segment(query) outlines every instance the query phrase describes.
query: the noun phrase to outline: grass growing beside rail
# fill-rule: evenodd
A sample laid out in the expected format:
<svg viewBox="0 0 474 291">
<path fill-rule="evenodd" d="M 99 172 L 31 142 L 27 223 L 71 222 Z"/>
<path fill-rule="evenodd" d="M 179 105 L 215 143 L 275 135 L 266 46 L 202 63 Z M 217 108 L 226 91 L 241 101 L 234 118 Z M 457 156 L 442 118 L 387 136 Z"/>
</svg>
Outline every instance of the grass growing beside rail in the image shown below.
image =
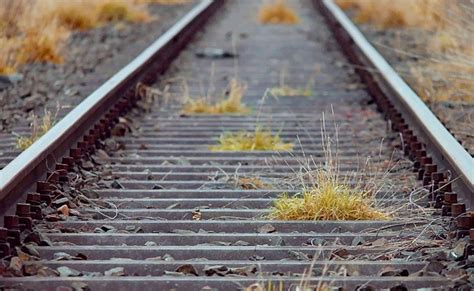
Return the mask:
<svg viewBox="0 0 474 291">
<path fill-rule="evenodd" d="M 350 9 L 354 14 L 355 21 L 359 23 L 369 23 L 381 29 L 397 29 L 400 36 L 399 44 L 394 47 L 392 43 L 383 44 L 382 49 L 395 49 L 397 54 L 403 59 L 404 65 L 407 69 L 402 69 L 401 74 L 405 75 L 407 80 L 424 100 L 433 103 L 442 101 L 474 103 L 474 81 L 472 77 L 474 73 L 474 51 L 472 43 L 474 36 L 474 31 L 470 25 L 474 11 L 473 7 L 460 1 L 448 0 L 423 0 L 418 1 L 406 0 L 395 1 L 383 0 L 336 0 L 337 4 L 344 9 Z M 405 34 L 415 36 L 420 42 L 413 45 L 408 45 L 402 40 Z"/>
<path fill-rule="evenodd" d="M 36 116 L 33 117 L 32 127 L 31 125 L 32 131 L 30 136 L 24 136 L 18 137 L 16 143 L 16 147 L 22 150 L 25 150 L 33 144 L 37 140 L 40 138 L 53 127 L 55 118 L 52 115 L 50 111 L 46 111 L 44 116 L 40 119 Z"/>
<path fill-rule="evenodd" d="M 290 7 L 287 4 L 285 0 L 277 0 L 272 2 L 264 3 L 260 8 L 258 18 L 262 24 L 295 24 L 299 22 L 299 18 L 295 11 Z"/>
<path fill-rule="evenodd" d="M 79 0 L 70 1 L 53 0 L 0 0 L 0 74 L 9 74 L 14 72 L 23 64 L 33 62 L 42 62 L 61 63 L 64 58 L 64 45 L 71 31 L 82 31 L 98 27 L 111 22 L 144 22 L 152 19 L 144 4 L 152 3 L 159 4 L 182 4 L 188 2 L 181 0 Z"/>
</svg>

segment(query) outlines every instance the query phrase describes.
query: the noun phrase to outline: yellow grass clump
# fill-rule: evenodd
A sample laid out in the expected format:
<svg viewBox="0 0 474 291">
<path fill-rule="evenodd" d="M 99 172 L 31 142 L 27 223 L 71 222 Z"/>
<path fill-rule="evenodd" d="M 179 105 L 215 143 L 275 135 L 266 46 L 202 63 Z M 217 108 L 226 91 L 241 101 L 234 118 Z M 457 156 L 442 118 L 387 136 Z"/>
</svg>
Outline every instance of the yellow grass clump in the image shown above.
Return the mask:
<svg viewBox="0 0 474 291">
<path fill-rule="evenodd" d="M 54 119 L 48 110 L 40 121 L 37 116 L 33 116 L 32 130 L 31 135 L 27 137 L 18 137 L 16 143 L 16 147 L 22 150 L 25 150 L 33 144 L 37 140 L 41 137 L 48 131 L 51 129 L 54 124 Z"/>
<path fill-rule="evenodd" d="M 260 8 L 258 17 L 260 22 L 264 24 L 295 24 L 299 22 L 299 18 L 295 11 L 290 7 L 287 4 L 285 0 L 277 0 L 272 2 L 263 4 Z"/>
<path fill-rule="evenodd" d="M 269 218 L 279 220 L 381 220 L 388 219 L 387 215 L 377 210 L 373 206 L 373 201 L 369 193 L 353 189 L 348 185 L 339 182 L 337 178 L 325 171 L 320 170 L 316 175 L 316 179 L 315 184 L 302 192 L 302 194 L 292 197 L 284 194 L 277 199 L 270 211 Z"/>
<path fill-rule="evenodd" d="M 293 148 L 293 144 L 283 142 L 278 134 L 273 135 L 271 131 L 262 129 L 261 127 L 256 127 L 255 131 L 251 132 L 242 131 L 235 133 L 225 133 L 220 136 L 219 141 L 219 145 L 210 146 L 210 151 L 291 151 Z"/>
<path fill-rule="evenodd" d="M 236 79 L 232 79 L 229 85 L 228 96 L 219 101 L 215 103 L 211 103 L 205 98 L 199 98 L 195 100 L 189 100 L 185 103 L 182 112 L 188 114 L 247 114 L 250 110 L 246 105 L 242 103 L 242 99 L 244 94 L 246 90 L 246 87 Z"/>
</svg>

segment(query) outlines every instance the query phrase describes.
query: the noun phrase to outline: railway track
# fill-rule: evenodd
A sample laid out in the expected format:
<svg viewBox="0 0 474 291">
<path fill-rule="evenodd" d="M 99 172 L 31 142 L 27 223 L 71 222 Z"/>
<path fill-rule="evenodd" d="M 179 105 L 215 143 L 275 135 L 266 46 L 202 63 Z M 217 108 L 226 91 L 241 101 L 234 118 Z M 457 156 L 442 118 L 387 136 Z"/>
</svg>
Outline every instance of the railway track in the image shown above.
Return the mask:
<svg viewBox="0 0 474 291">
<path fill-rule="evenodd" d="M 393 77 L 330 1 L 291 1 L 302 20 L 299 26 L 261 26 L 252 20 L 259 5 L 256 1 L 203 1 L 141 55 L 90 96 L 36 143 L 1 171 L 1 192 L 5 227 L 0 230 L 0 244 L 3 254 L 2 285 L 10 288 L 52 290 L 61 287 L 79 290 L 115 289 L 122 290 L 222 290 L 226 289 L 277 290 L 306 286 L 369 290 L 385 288 L 395 290 L 469 288 L 469 273 L 473 219 L 469 210 L 472 191 L 472 158 L 441 129 L 435 127 L 427 114 L 409 99 L 411 93 Z M 336 221 L 284 221 L 268 219 L 269 210 L 276 198 L 283 193 L 294 195 L 302 191 L 301 178 L 310 171 L 328 167 L 328 142 L 333 144 L 341 175 L 356 173 L 377 186 L 376 203 L 381 209 L 396 209 L 388 220 Z M 248 85 L 244 102 L 254 110 L 248 115 L 195 115 L 182 112 L 183 80 L 187 80 L 189 95 L 198 97 L 209 84 L 221 92 L 235 76 Z M 224 132 L 254 131 L 258 125 L 278 133 L 282 140 L 294 144 L 293 151 L 214 152 L 209 149 Z M 297 87 L 305 86 L 313 74 L 311 96 L 263 97 L 268 88 L 279 86 L 282 68 L 288 70 L 287 83 Z M 209 59 L 196 57 L 195 52 L 205 47 L 218 47 L 238 52 L 238 58 Z M 241 179 L 259 178 L 265 184 L 261 187 Z M 370 74 L 371 70 L 360 70 L 361 66 L 373 66 L 382 74 Z M 348 65 L 340 45 L 356 69 Z M 147 94 L 136 89 L 139 82 Z"/>
</svg>

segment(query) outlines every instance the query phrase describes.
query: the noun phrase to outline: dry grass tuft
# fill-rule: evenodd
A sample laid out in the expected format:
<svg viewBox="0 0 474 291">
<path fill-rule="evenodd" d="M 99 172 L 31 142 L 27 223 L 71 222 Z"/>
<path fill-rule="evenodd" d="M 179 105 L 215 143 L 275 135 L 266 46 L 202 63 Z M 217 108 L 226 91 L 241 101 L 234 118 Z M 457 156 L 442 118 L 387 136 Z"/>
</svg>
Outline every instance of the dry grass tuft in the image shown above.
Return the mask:
<svg viewBox="0 0 474 291">
<path fill-rule="evenodd" d="M 272 187 L 261 179 L 257 177 L 239 177 L 237 181 L 238 186 L 245 190 L 249 190 L 266 189 L 271 189 Z"/>
<path fill-rule="evenodd" d="M 41 32 L 34 28 L 29 29 L 25 31 L 25 36 L 22 40 L 21 45 L 16 57 L 19 64 L 29 63 L 30 62 L 49 62 L 58 64 L 63 62 L 63 57 L 61 53 L 65 40 L 68 36 L 68 32 L 66 30 L 59 28 L 55 22 L 52 22 L 48 25 L 43 27 Z"/>
<path fill-rule="evenodd" d="M 254 132 L 247 132 L 243 131 L 235 133 L 226 133 L 222 134 L 219 140 L 219 145 L 211 146 L 209 147 L 211 151 L 291 151 L 293 148 L 293 144 L 283 142 L 278 134 L 273 135 L 271 131 L 262 129 L 263 128 L 257 126 Z"/>
<path fill-rule="evenodd" d="M 95 4 L 90 1 L 69 1 L 65 2 L 59 1 L 56 6 L 52 7 L 51 11 L 49 12 L 52 18 L 57 18 L 60 23 L 67 28 L 71 30 L 78 30 L 82 31 L 94 28 L 98 26 L 99 22 L 97 18 L 97 13 L 95 13 Z"/>
<path fill-rule="evenodd" d="M 285 194 L 280 197 L 275 201 L 273 206 L 269 215 L 269 219 L 288 220 L 383 220 L 388 218 L 387 215 L 375 209 L 373 206 L 369 192 L 362 192 L 349 186 L 339 182 L 337 178 L 329 172 L 321 170 L 316 173 L 316 178 L 315 185 L 307 189 L 304 189 L 301 195 L 291 197 Z"/>
<path fill-rule="evenodd" d="M 129 2 L 124 0 L 106 0 L 98 5 L 98 10 L 97 15 L 99 21 L 104 22 L 116 22 L 120 21 L 133 22 L 142 22 L 150 20 L 149 14 L 142 10 L 137 8 L 136 6 Z"/>
<path fill-rule="evenodd" d="M 299 22 L 299 18 L 295 11 L 290 7 L 286 4 L 285 0 L 277 0 L 270 3 L 266 3 L 261 6 L 258 17 L 260 22 L 264 24 L 295 24 Z"/>
<path fill-rule="evenodd" d="M 51 112 L 47 111 L 40 121 L 37 116 L 33 116 L 32 131 L 30 137 L 18 137 L 16 143 L 16 147 L 22 150 L 25 150 L 33 144 L 37 140 L 53 127 L 54 123 L 54 119 Z"/>
<path fill-rule="evenodd" d="M 323 116 L 322 133 L 322 145 L 325 156 L 324 164 L 316 165 L 311 157 L 300 162 L 303 171 L 299 172 L 296 177 L 302 190 L 300 194 L 293 196 L 284 194 L 275 200 L 268 216 L 269 219 L 284 220 L 381 220 L 388 219 L 389 215 L 377 209 L 376 201 L 374 195 L 379 189 L 379 185 L 373 181 L 364 182 L 363 180 L 354 181 L 358 177 L 342 176 L 339 165 L 339 158 L 337 150 L 338 146 L 338 126 L 335 124 L 335 137 L 330 137 L 326 131 L 324 118 Z M 350 186 L 350 181 L 358 182 L 353 186 Z M 335 153 L 332 144 L 335 140 Z M 312 166 L 317 166 L 314 170 Z"/>
<path fill-rule="evenodd" d="M 182 112 L 188 114 L 245 114 L 249 113 L 249 109 L 246 105 L 242 103 L 242 99 L 244 94 L 246 90 L 246 86 L 237 80 L 233 78 L 230 82 L 227 97 L 215 103 L 212 103 L 207 100 L 209 98 L 199 98 L 195 100 L 189 100 L 185 103 Z"/>
</svg>

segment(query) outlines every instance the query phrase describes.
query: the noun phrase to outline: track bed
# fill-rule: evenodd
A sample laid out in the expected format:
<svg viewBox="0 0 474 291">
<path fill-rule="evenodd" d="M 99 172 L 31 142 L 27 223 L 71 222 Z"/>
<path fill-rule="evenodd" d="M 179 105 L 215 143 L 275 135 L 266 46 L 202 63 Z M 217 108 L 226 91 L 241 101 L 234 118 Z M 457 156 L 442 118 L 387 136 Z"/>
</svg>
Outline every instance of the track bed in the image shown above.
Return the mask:
<svg viewBox="0 0 474 291">
<path fill-rule="evenodd" d="M 334 286 L 353 290 L 360 286 L 398 290 L 421 288 L 447 288 L 454 283 L 441 274 L 451 242 L 443 234 L 445 222 L 432 214 L 438 210 L 427 209 L 428 197 L 421 191 L 412 191 L 422 187 L 412 169 L 412 162 L 404 157 L 398 134 L 394 134 L 351 68 L 343 65 L 346 61 L 325 23 L 309 1 L 289 1 L 301 18 L 299 25 L 260 25 L 255 19 L 259 1 L 227 1 L 227 2 L 153 87 L 166 93 L 130 112 L 118 125 L 126 128 L 124 135 L 112 137 L 105 141 L 106 147 L 78 164 L 69 175 L 69 181 L 58 188 L 73 211 L 68 217 L 58 214 L 54 206 L 47 209 L 50 214 L 36 224 L 40 245 L 33 247 L 39 259 L 22 262 L 33 276 L 5 278 L 7 286 L 51 290 L 59 286 L 99 290 L 202 290 L 231 290 L 259 285 L 265 290 L 278 290 L 296 286 Z M 352 186 L 358 181 L 375 183 L 379 190 L 375 196 L 377 208 L 394 210 L 389 220 L 371 221 L 281 221 L 268 219 L 269 208 L 281 193 L 296 195 L 304 189 L 300 179 L 307 171 L 327 168 L 329 150 L 338 161 L 340 174 L 362 176 L 347 183 Z M 196 115 L 183 113 L 183 80 L 187 81 L 189 96 L 196 97 L 215 87 L 215 94 L 223 92 L 232 78 L 238 78 L 248 85 L 243 102 L 252 108 L 249 115 Z M 222 133 L 256 129 L 257 125 L 279 134 L 283 141 L 294 144 L 294 151 L 214 152 L 208 146 L 216 145 Z M 293 87 L 304 87 L 312 81 L 311 96 L 282 96 L 275 98 L 268 94 L 267 88 L 279 86 L 282 69 L 287 71 L 285 83 Z M 194 52 L 205 47 L 215 47 L 237 52 L 238 58 L 213 59 L 196 57 Z M 259 177 L 266 185 L 257 189 L 241 183 L 241 178 Z"/>
</svg>

